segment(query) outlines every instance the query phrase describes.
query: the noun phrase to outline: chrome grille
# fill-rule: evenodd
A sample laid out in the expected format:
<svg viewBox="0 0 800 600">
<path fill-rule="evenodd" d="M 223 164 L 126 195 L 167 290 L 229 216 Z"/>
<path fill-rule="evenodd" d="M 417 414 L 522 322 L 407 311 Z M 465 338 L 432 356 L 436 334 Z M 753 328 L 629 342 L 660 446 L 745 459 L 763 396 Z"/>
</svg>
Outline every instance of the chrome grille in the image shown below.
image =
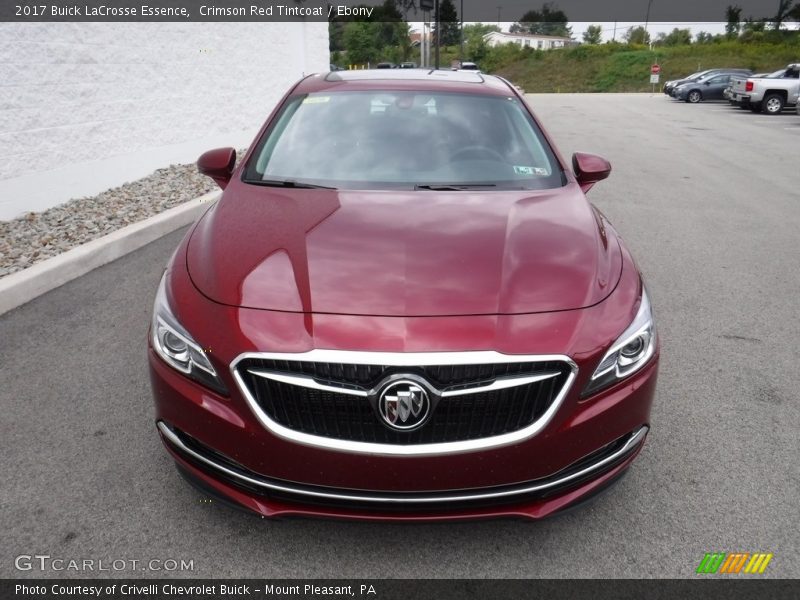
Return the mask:
<svg viewBox="0 0 800 600">
<path fill-rule="evenodd" d="M 251 399 L 269 420 L 286 430 L 318 437 L 351 442 L 409 447 L 419 445 L 445 444 L 490 438 L 524 430 L 542 418 L 562 393 L 573 375 L 574 365 L 566 359 L 536 360 L 528 357 L 488 363 L 440 364 L 403 365 L 359 362 L 342 362 L 294 359 L 252 355 L 240 359 L 235 366 L 237 377 Z M 376 415 L 374 399 L 383 381 L 394 375 L 412 375 L 423 378 L 436 393 L 437 402 L 428 421 L 421 428 L 408 432 L 388 429 Z M 481 390 L 497 381 L 512 382 L 501 389 Z M 544 379 L 519 385 L 513 380 L 527 381 L 540 374 Z M 368 358 L 383 357 L 379 352 Z"/>
</svg>

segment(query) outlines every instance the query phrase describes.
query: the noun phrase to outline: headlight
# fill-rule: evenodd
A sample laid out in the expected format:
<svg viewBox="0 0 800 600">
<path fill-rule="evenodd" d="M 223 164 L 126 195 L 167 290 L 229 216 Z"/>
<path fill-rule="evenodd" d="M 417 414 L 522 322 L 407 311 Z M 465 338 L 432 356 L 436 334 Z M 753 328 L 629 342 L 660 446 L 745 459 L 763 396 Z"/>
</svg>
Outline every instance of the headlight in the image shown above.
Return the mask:
<svg viewBox="0 0 800 600">
<path fill-rule="evenodd" d="M 178 322 L 169 306 L 166 294 L 166 272 L 160 282 L 154 304 L 151 328 L 151 339 L 154 350 L 167 364 L 202 384 L 227 396 L 228 392 L 202 348 L 194 340 L 182 325 Z"/>
<path fill-rule="evenodd" d="M 654 354 L 656 346 L 656 331 L 649 299 L 643 287 L 641 302 L 637 315 L 629 326 L 616 340 L 600 362 L 583 392 L 581 397 L 586 397 L 627 377 L 642 368 Z"/>
</svg>

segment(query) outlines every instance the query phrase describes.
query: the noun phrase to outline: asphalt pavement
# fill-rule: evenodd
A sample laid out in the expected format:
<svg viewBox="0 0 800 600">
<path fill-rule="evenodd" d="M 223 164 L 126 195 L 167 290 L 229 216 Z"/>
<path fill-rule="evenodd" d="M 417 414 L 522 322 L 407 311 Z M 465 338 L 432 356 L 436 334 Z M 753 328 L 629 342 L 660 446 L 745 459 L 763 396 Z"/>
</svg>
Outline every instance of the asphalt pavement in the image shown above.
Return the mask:
<svg viewBox="0 0 800 600">
<path fill-rule="evenodd" d="M 761 116 L 719 103 L 683 104 L 659 95 L 562 95 L 531 95 L 529 100 L 566 157 L 578 150 L 602 154 L 612 162 L 614 173 L 588 194 L 626 239 L 646 277 L 662 341 L 662 364 L 650 438 L 626 478 L 589 505 L 543 522 L 498 521 L 454 524 L 414 525 L 297 520 L 270 522 L 207 501 L 178 476 L 156 433 L 146 365 L 145 339 L 155 288 L 163 266 L 184 232 L 178 231 L 0 317 L 0 536 L 0 577 L 56 576 L 197 577 L 692 577 L 705 552 L 770 552 L 775 555 L 763 577 L 800 577 L 800 421 L 798 340 L 800 336 L 800 162 L 800 116 Z M 141 561 L 134 570 L 88 571 L 16 570 L 15 557 L 38 554 L 66 560 Z M 170 560 L 193 562 L 192 571 L 166 572 Z M 154 570 L 140 570 L 153 559 Z"/>
</svg>

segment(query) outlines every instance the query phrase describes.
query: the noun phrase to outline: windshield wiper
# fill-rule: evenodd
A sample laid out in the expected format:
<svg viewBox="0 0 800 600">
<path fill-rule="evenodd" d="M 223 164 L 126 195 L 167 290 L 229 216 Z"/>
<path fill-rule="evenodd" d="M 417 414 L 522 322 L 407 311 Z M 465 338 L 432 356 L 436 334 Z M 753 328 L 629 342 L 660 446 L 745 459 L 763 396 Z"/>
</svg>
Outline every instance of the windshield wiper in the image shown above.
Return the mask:
<svg viewBox="0 0 800 600">
<path fill-rule="evenodd" d="M 416 185 L 414 189 L 417 190 L 446 191 L 457 191 L 486 188 L 493 187 L 497 187 L 497 185 L 493 183 L 483 183 L 479 184 L 434 184 Z"/>
<path fill-rule="evenodd" d="M 300 181 L 290 180 L 248 180 L 245 182 L 259 185 L 273 187 L 295 188 L 300 189 L 325 189 L 334 190 L 338 188 L 328 186 L 318 185 Z"/>
</svg>

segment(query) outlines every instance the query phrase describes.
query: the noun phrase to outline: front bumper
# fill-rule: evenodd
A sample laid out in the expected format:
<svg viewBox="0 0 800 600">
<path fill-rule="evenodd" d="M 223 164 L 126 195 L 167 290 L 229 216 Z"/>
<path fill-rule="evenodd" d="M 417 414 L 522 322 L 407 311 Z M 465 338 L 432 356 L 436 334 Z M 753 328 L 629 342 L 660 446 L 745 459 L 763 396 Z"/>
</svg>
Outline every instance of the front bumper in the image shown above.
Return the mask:
<svg viewBox="0 0 800 600">
<path fill-rule="evenodd" d="M 347 453 L 301 445 L 278 437 L 265 429 L 247 409 L 246 404 L 216 395 L 164 365 L 151 349 L 151 373 L 157 408 L 157 425 L 163 441 L 181 469 L 210 493 L 264 516 L 313 516 L 353 519 L 411 520 L 442 520 L 508 517 L 542 518 L 585 499 L 614 481 L 630 464 L 641 449 L 649 429 L 649 414 L 657 377 L 657 357 L 637 375 L 587 400 L 576 399 L 579 390 L 574 390 L 556 417 L 541 433 L 511 446 L 437 456 L 379 456 Z"/>
<path fill-rule="evenodd" d="M 507 516 L 541 518 L 590 497 L 615 481 L 627 468 L 643 446 L 649 427 L 644 426 L 548 478 L 515 485 L 484 489 L 433 493 L 385 493 L 327 488 L 269 479 L 251 472 L 160 420 L 157 425 L 166 446 L 182 471 L 200 489 L 213 496 L 268 517 L 313 516 L 332 518 L 398 520 L 447 520 L 492 518 Z"/>
<path fill-rule="evenodd" d="M 335 489 L 270 479 L 250 471 L 160 420 L 157 425 L 165 444 L 178 460 L 193 466 L 198 470 L 234 488 L 249 490 L 265 497 L 282 496 L 305 502 L 339 503 L 373 507 L 430 508 L 449 507 L 479 503 L 544 497 L 577 487 L 580 483 L 593 480 L 619 466 L 638 452 L 645 440 L 649 427 L 643 426 L 611 443 L 563 470 L 547 478 L 519 484 L 480 489 L 422 493 L 377 492 Z"/>
</svg>

